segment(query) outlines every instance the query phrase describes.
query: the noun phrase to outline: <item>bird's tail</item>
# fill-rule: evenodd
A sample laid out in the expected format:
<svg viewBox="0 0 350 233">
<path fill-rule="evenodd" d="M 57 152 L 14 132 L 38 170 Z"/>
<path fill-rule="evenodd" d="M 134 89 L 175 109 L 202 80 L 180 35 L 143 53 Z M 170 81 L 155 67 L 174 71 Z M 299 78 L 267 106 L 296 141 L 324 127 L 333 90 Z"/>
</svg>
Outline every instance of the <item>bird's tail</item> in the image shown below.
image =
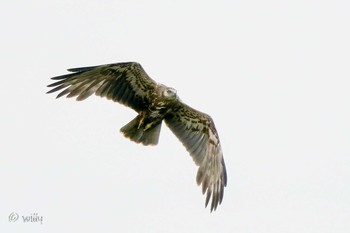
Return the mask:
<svg viewBox="0 0 350 233">
<path fill-rule="evenodd" d="M 124 136 L 137 143 L 141 143 L 144 145 L 157 145 L 158 143 L 161 127 L 162 121 L 159 122 L 154 125 L 152 125 L 148 128 L 143 125 L 141 121 L 142 118 L 138 115 L 131 121 L 120 129 L 120 130 L 124 135 Z"/>
</svg>

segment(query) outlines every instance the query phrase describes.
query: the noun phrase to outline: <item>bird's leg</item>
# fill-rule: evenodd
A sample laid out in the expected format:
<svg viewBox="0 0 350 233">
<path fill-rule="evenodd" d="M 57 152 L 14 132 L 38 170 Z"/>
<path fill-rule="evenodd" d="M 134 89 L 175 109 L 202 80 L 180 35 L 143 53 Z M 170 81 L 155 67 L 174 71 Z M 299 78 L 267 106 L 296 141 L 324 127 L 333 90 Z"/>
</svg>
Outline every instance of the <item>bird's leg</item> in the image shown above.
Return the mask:
<svg viewBox="0 0 350 233">
<path fill-rule="evenodd" d="M 149 122 L 151 120 L 149 119 L 147 120 L 148 117 L 146 116 L 146 112 L 141 112 L 140 115 L 140 119 L 137 129 L 139 129 L 143 127 L 144 132 L 145 131 L 152 127 L 154 124 L 154 122 L 153 121 Z M 147 123 L 148 122 L 150 123 Z"/>
<path fill-rule="evenodd" d="M 145 118 L 145 112 L 141 112 L 140 117 L 141 115 L 141 118 L 138 125 L 137 129 L 141 129 L 139 128 L 143 125 Z"/>
<path fill-rule="evenodd" d="M 149 123 L 145 126 L 144 131 L 145 131 L 150 128 L 152 127 L 153 123 L 154 122 L 151 122 Z"/>
</svg>

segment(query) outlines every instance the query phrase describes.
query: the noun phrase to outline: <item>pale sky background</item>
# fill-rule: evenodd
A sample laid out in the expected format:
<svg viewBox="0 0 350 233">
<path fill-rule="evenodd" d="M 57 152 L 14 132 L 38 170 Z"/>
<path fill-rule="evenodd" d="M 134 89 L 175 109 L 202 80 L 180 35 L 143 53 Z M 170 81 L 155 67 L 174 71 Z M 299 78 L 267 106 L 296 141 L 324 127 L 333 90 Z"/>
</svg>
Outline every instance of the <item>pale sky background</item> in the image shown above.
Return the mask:
<svg viewBox="0 0 350 233">
<path fill-rule="evenodd" d="M 5 233 L 30 232 L 40 233 L 143 232 L 299 233 L 350 232 L 350 1 L 297 0 L 289 1 L 266 0 L 198 1 L 183 0 L 113 1 L 36 1 L 13 0 L 0 2 L 1 49 L 0 182 L 0 231 Z M 145 147 L 125 139 L 118 130 L 136 115 L 134 111 L 116 103 L 94 96 L 82 102 L 45 94 L 50 77 L 65 74 L 67 68 L 137 60 L 154 80 L 176 88 L 181 99 L 191 106 L 212 116 L 220 136 L 228 173 L 228 183 L 222 205 L 213 213 L 203 207 L 205 199 L 195 181 L 197 167 L 176 137 L 163 125 L 159 146 Z M 35 213 L 44 218 L 42 224 L 36 222 L 24 223 L 22 218 Z M 9 215 L 14 212 L 20 216 L 17 222 L 9 222 Z"/>
</svg>

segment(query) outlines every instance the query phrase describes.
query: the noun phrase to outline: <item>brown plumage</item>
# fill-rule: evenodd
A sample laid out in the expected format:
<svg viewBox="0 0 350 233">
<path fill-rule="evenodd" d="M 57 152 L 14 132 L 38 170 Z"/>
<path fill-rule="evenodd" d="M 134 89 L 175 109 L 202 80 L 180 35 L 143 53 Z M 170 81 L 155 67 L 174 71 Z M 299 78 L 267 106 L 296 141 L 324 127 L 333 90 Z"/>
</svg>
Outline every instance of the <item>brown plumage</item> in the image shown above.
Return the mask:
<svg viewBox="0 0 350 233">
<path fill-rule="evenodd" d="M 77 100 L 83 100 L 95 93 L 97 95 L 118 102 L 135 110 L 138 114 L 133 120 L 120 129 L 124 136 L 134 141 L 146 145 L 156 145 L 158 142 L 163 119 L 166 124 L 182 143 L 185 147 L 192 157 L 196 165 L 199 166 L 196 180 L 198 185 L 202 185 L 202 191 L 206 196 L 205 207 L 211 199 L 211 211 L 215 210 L 222 201 L 227 180 L 226 170 L 219 138 L 212 118 L 208 115 L 192 108 L 180 101 L 176 93 L 175 89 L 157 83 L 149 77 L 143 69 L 140 64 L 133 62 L 128 62 L 89 67 L 67 69 L 73 73 L 52 78 L 55 82 L 47 86 L 53 88 L 48 93 L 60 91 L 56 98 L 66 95 L 69 97 L 76 97 Z"/>
</svg>

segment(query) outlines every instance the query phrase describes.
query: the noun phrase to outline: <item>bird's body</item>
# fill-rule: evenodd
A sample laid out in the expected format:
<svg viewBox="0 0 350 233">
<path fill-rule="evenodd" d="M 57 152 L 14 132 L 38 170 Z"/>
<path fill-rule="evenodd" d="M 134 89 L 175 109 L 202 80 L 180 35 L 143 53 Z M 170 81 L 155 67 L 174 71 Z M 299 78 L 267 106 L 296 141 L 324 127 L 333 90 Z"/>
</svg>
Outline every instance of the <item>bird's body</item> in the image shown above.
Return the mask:
<svg viewBox="0 0 350 233">
<path fill-rule="evenodd" d="M 176 92 L 173 88 L 169 88 L 162 84 L 157 84 L 156 89 L 156 94 L 153 95 L 154 101 L 149 105 L 147 109 L 140 112 L 133 120 L 123 127 L 122 126 L 121 131 L 125 136 L 138 143 L 141 143 L 145 145 L 157 145 L 158 143 L 161 126 L 162 122 L 166 115 L 173 111 L 172 106 L 174 102 L 178 100 Z"/>
<path fill-rule="evenodd" d="M 77 101 L 85 99 L 94 93 L 99 96 L 118 102 L 134 109 L 138 114 L 133 120 L 121 128 L 121 132 L 128 138 L 137 143 L 141 143 L 145 145 L 154 145 L 158 144 L 161 127 L 163 120 L 173 133 L 178 137 L 192 157 L 194 161 L 199 167 L 197 174 L 197 181 L 198 185 L 202 185 L 202 192 L 207 194 L 206 201 L 206 206 L 211 198 L 211 210 L 215 210 L 223 198 L 224 188 L 227 182 L 226 170 L 219 139 L 214 123 L 210 116 L 194 109 L 183 103 L 178 97 L 175 89 L 166 86 L 162 84 L 157 83 L 150 78 L 143 69 L 140 64 L 133 62 L 125 62 L 98 66 L 69 69 L 73 73 L 52 78 L 54 80 L 59 80 L 49 85 L 49 87 L 55 87 L 47 93 L 50 93 L 61 90 L 57 97 L 67 95 L 67 97 L 77 97 Z"/>
</svg>

